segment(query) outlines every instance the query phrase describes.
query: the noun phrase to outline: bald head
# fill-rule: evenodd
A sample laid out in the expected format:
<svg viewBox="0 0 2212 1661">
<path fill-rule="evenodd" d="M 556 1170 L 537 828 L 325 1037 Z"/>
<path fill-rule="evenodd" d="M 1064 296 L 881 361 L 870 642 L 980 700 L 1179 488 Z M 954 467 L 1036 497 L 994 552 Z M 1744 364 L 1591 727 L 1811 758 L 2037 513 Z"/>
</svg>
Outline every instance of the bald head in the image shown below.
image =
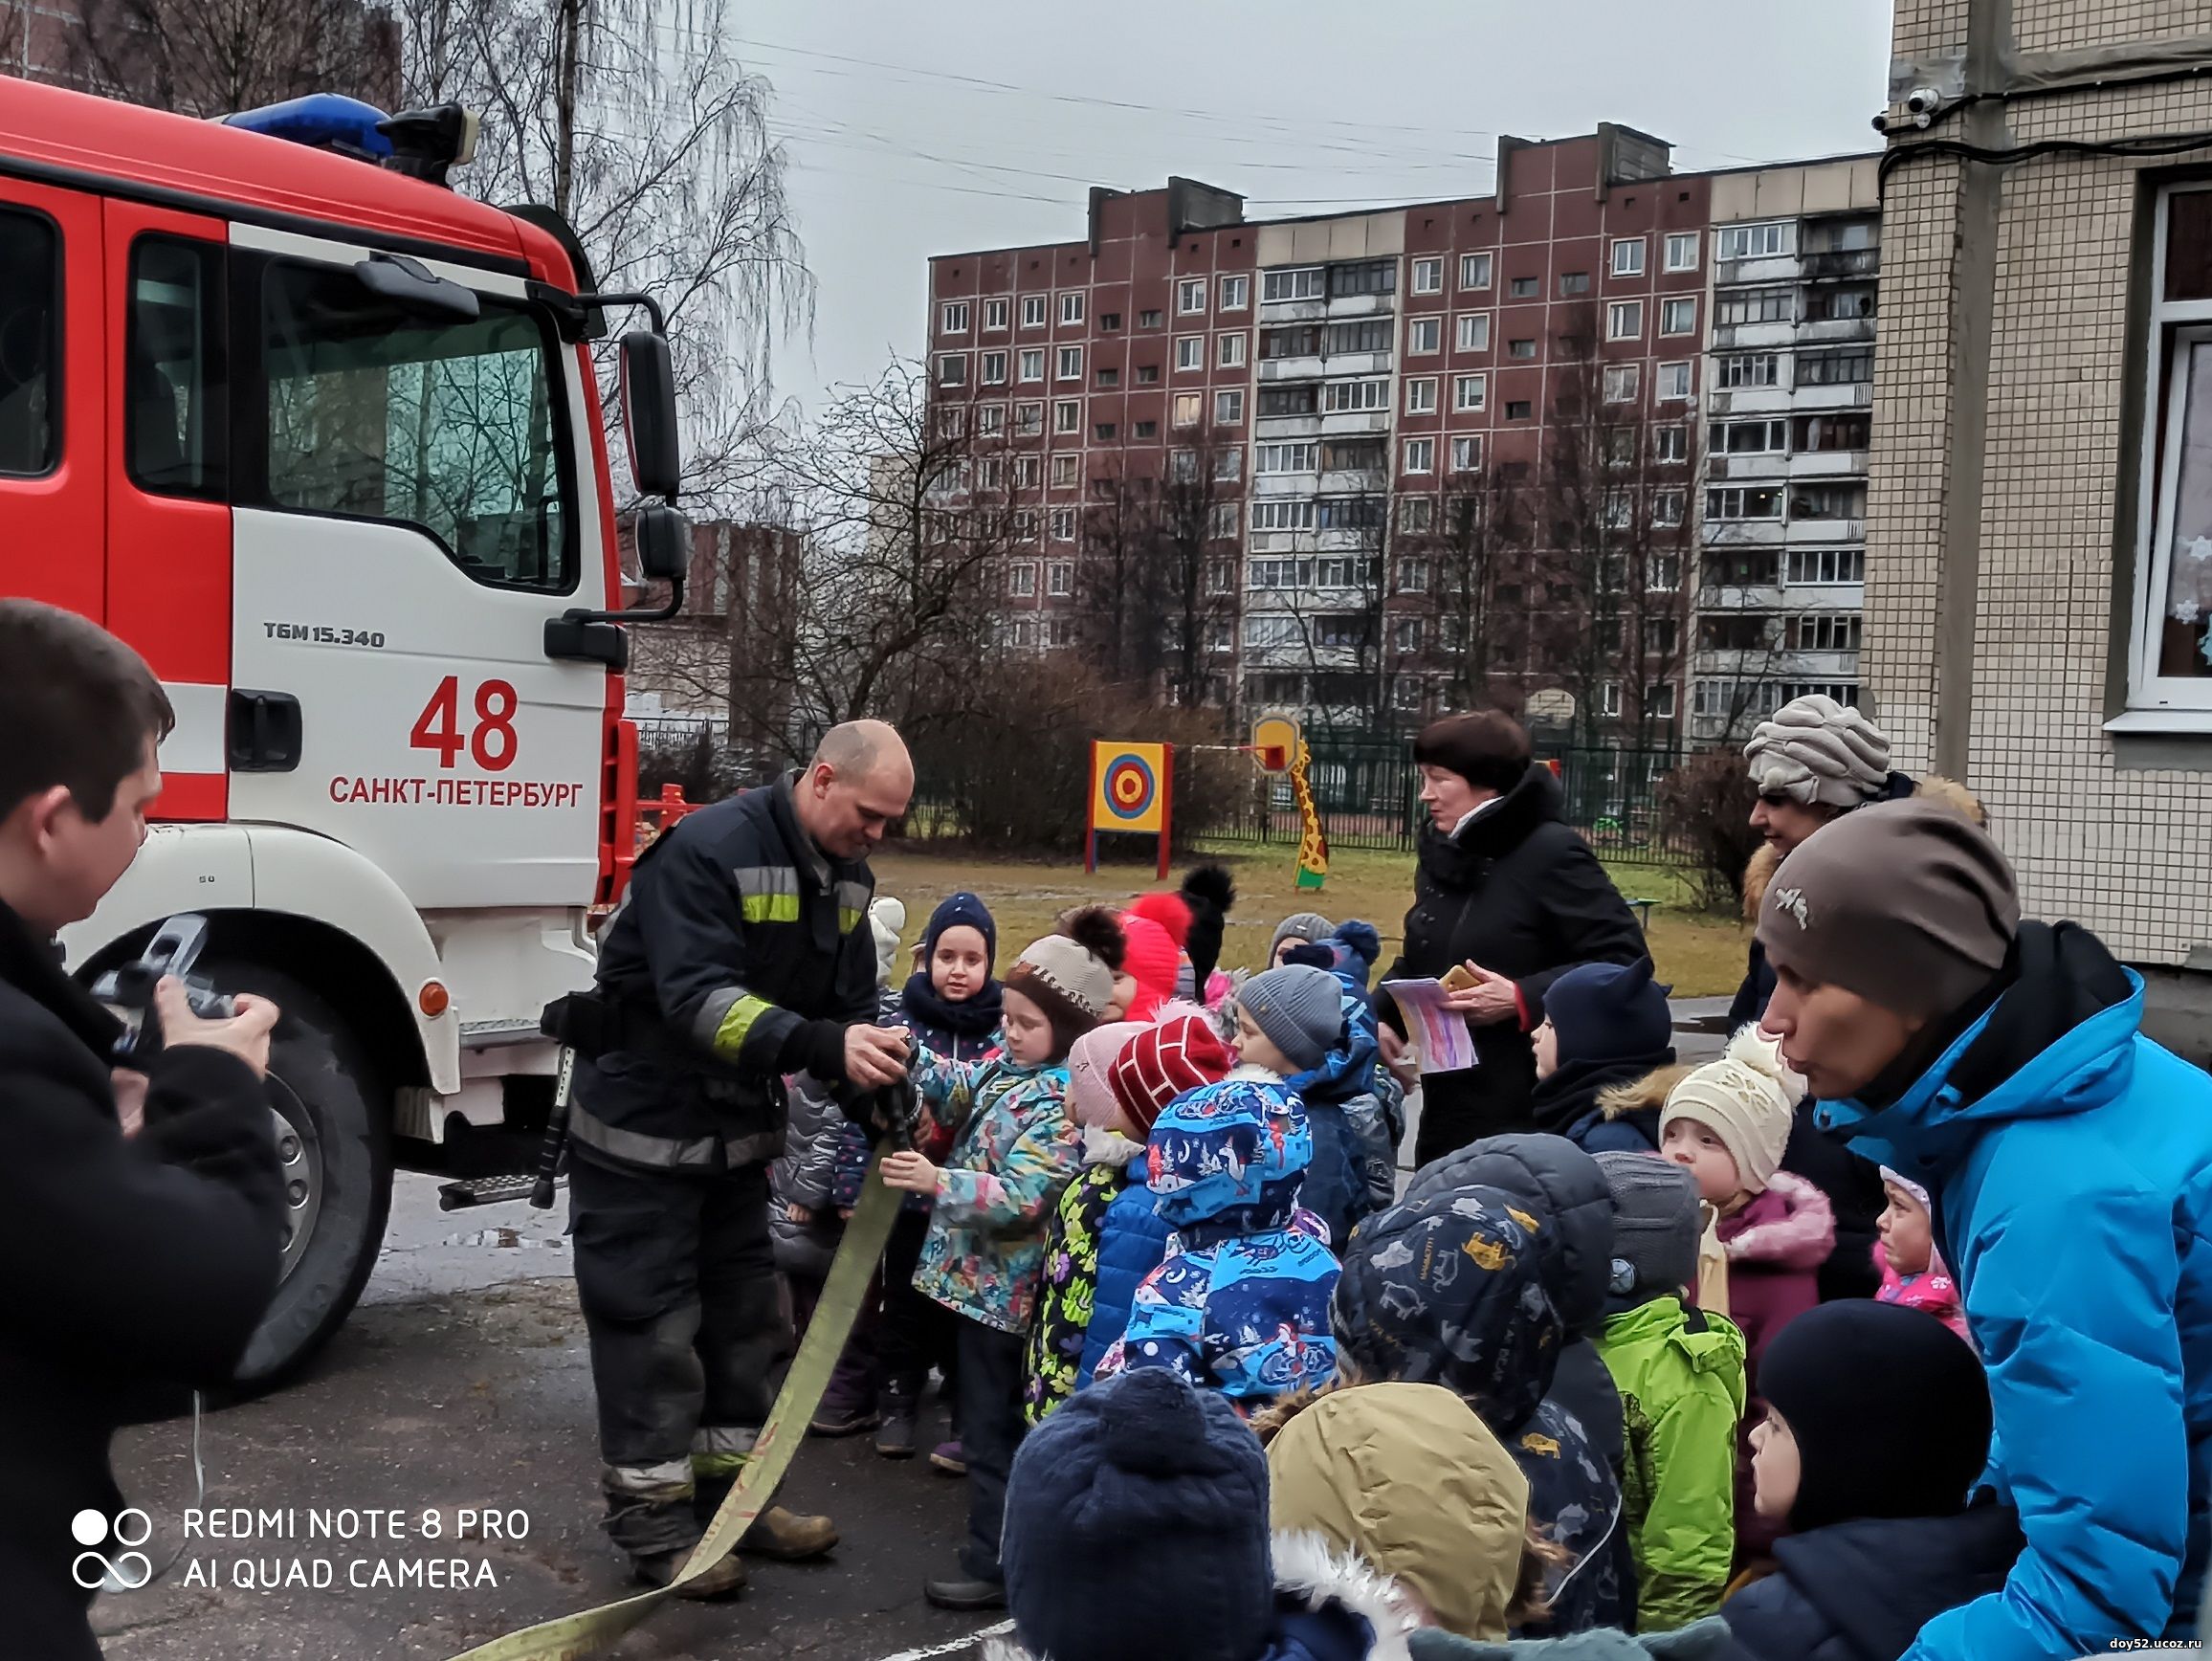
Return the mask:
<svg viewBox="0 0 2212 1661">
<path fill-rule="evenodd" d="M 826 733 L 793 794 L 802 826 L 824 852 L 840 858 L 861 858 L 881 839 L 889 824 L 905 813 L 915 785 L 912 762 L 903 741 L 889 723 L 872 719 L 842 722 Z"/>
</svg>

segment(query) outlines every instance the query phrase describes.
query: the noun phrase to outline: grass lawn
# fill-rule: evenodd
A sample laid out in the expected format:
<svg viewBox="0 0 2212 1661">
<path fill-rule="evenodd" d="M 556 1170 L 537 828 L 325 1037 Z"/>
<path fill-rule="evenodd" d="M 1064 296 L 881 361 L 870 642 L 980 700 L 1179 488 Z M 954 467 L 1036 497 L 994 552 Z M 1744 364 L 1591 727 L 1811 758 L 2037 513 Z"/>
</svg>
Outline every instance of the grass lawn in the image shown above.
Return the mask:
<svg viewBox="0 0 2212 1661">
<path fill-rule="evenodd" d="M 874 856 L 878 893 L 898 897 L 909 908 L 908 944 L 915 942 L 930 910 L 948 894 L 965 888 L 984 897 L 998 922 L 1003 962 L 1048 928 L 1056 913 L 1083 901 L 1117 903 L 1154 887 L 1151 864 L 1104 864 L 1095 875 L 1085 875 L 1078 860 L 1054 862 L 894 848 Z M 1224 967 L 1259 966 L 1276 922 L 1293 912 L 1313 910 L 1334 919 L 1362 918 L 1383 936 L 1383 967 L 1397 951 L 1405 913 L 1412 901 L 1412 855 L 1344 849 L 1333 853 L 1327 885 L 1318 892 L 1295 890 L 1292 847 L 1225 849 L 1214 856 L 1233 871 L 1239 897 L 1228 920 L 1222 958 Z M 1732 919 L 1697 911 L 1687 880 L 1663 866 L 1624 865 L 1607 867 L 1624 897 L 1657 900 L 1649 915 L 1648 936 L 1658 973 L 1683 998 L 1734 992 L 1744 971 L 1747 933 Z"/>
</svg>

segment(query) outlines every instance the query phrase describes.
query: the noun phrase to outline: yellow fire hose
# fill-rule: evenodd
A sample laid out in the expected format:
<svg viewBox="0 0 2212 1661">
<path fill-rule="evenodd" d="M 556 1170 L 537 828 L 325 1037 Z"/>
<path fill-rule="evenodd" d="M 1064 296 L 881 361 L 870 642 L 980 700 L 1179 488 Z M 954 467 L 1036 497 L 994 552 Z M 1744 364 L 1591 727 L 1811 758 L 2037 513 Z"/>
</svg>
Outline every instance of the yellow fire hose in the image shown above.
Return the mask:
<svg viewBox="0 0 2212 1661">
<path fill-rule="evenodd" d="M 855 1320 L 903 1197 L 883 1185 L 875 1160 L 872 1160 L 866 1182 L 841 1241 L 814 1314 L 752 1452 L 684 1568 L 668 1585 L 501 1636 L 456 1656 L 453 1661 L 583 1661 L 613 1643 L 673 1593 L 720 1561 L 733 1548 L 767 1504 L 804 1439 Z"/>
</svg>

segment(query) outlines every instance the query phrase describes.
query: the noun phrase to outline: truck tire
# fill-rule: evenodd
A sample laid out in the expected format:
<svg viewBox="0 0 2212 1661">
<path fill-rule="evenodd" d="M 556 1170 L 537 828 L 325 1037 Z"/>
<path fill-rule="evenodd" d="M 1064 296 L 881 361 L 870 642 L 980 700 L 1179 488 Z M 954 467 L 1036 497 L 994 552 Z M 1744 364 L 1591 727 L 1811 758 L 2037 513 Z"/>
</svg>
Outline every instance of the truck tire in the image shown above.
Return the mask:
<svg viewBox="0 0 2212 1661">
<path fill-rule="evenodd" d="M 287 1234 L 283 1273 L 275 1298 L 250 1341 L 233 1380 L 241 1394 L 256 1393 L 280 1384 L 315 1353 L 350 1313 L 375 1265 L 388 1216 L 392 1172 L 389 1094 L 352 1030 L 307 986 L 280 971 L 239 962 L 210 962 L 204 971 L 221 991 L 255 993 L 276 1004 L 282 1014 L 272 1039 L 269 1096 L 287 1185 Z"/>
</svg>

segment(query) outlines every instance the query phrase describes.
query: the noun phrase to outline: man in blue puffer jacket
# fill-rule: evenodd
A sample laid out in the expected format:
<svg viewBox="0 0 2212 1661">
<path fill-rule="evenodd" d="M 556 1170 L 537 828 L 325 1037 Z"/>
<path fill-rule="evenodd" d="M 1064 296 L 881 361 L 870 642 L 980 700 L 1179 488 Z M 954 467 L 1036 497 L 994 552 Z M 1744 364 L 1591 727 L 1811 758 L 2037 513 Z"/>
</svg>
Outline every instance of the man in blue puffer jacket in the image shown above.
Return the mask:
<svg viewBox="0 0 2212 1661">
<path fill-rule="evenodd" d="M 1906 1661 L 2014 1661 L 2082 1656 L 2195 1635 L 2212 1514 L 2212 1080 L 2140 1034 L 2144 983 L 2074 924 L 2022 923 L 2013 871 L 1984 832 L 1942 808 L 1904 801 L 1865 808 L 1825 828 L 1784 859 L 1763 900 L 1758 933 L 1779 983 L 1764 1021 L 1819 1098 L 1822 1125 L 1848 1133 L 1853 1150 L 1929 1188 L 1938 1247 L 1958 1279 L 1969 1331 L 1987 1363 L 1996 1425 L 1986 1483 L 2018 1510 L 2027 1545 L 2002 1590 L 1930 1621 Z"/>
</svg>

